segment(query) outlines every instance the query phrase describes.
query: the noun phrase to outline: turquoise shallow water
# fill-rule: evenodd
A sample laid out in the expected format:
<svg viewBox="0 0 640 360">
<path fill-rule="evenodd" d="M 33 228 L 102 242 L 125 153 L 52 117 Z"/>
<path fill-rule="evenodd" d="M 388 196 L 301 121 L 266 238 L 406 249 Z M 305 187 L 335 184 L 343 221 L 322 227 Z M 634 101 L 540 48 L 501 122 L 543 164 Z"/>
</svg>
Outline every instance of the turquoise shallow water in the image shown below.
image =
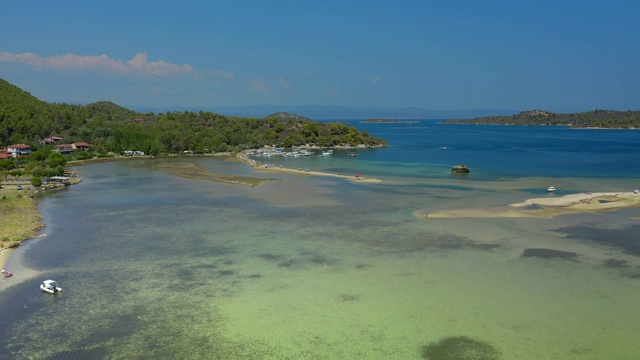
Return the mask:
<svg viewBox="0 0 640 360">
<path fill-rule="evenodd" d="M 593 176 L 567 171 L 562 178 L 497 172 L 474 151 L 468 151 L 474 167 L 488 170 L 468 177 L 452 177 L 448 172 L 449 159 L 399 162 L 387 152 L 406 153 L 392 146 L 380 153 L 364 152 L 355 159 L 337 153 L 332 159 L 310 158 L 304 167 L 373 173 L 384 181 L 370 184 L 355 183 L 341 179 L 278 174 L 254 175 L 281 179 L 253 188 L 175 177 L 161 170 L 159 164 L 175 161 L 195 161 L 210 172 L 252 175 L 252 169 L 244 164 L 201 158 L 118 161 L 78 167 L 83 183 L 39 200 L 48 235 L 16 250 L 8 262 L 10 269 L 35 272 L 35 276 L 0 291 L 0 358 L 21 359 L 105 358 L 110 359 L 182 358 L 187 359 L 423 359 L 423 347 L 450 338 L 467 337 L 490 345 L 505 359 L 633 359 L 640 353 L 637 296 L 640 292 L 640 259 L 636 253 L 639 209 L 566 215 L 555 218 L 472 218 L 424 219 L 414 213 L 454 209 L 482 209 L 505 205 L 517 198 L 535 197 L 552 182 L 563 192 L 579 192 L 587 186 L 597 192 L 637 188 L 637 177 Z M 521 257 L 525 249 L 543 248 L 576 253 L 574 258 Z M 64 287 L 63 292 L 52 297 L 36 288 L 44 278 L 54 278 Z M 633 146 L 618 151 L 631 162 L 639 156 Z M 576 159 L 589 159 L 590 149 L 576 155 Z M 426 138 L 417 148 L 435 140 Z"/>
</svg>

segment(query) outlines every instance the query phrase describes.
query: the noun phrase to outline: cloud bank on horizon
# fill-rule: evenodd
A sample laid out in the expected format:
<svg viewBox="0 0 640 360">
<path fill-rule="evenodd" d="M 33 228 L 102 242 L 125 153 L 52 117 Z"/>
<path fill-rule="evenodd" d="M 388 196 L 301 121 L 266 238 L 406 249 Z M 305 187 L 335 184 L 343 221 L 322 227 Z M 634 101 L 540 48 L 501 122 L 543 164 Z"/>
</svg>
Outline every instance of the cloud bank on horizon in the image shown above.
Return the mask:
<svg viewBox="0 0 640 360">
<path fill-rule="evenodd" d="M 196 73 L 195 69 L 191 66 L 187 64 L 179 65 L 161 61 L 149 62 L 147 54 L 143 53 L 136 54 L 131 60 L 124 62 L 121 60 L 115 60 L 104 54 L 98 56 L 67 54 L 55 56 L 42 57 L 33 53 L 27 53 L 13 54 L 6 52 L 0 52 L 0 61 L 27 64 L 32 66 L 36 71 L 68 71 L 72 72 L 79 71 L 94 71 L 110 74 L 153 76 L 163 77 L 166 76 L 182 76 Z"/>
<path fill-rule="evenodd" d="M 0 77 L 46 101 L 80 103 L 109 100 L 131 108 L 200 107 L 263 105 L 305 105 L 312 104 L 395 108 L 420 107 L 441 110 L 485 109 L 544 110 L 561 112 L 586 111 L 598 108 L 619 110 L 640 109 L 636 94 L 640 76 L 640 47 L 632 46 L 640 36 L 640 27 L 633 14 L 640 12 L 640 3 L 625 0 L 572 2 L 537 0 L 479 2 L 471 0 L 451 2 L 408 0 L 398 4 L 378 1 L 269 2 L 246 0 L 241 4 L 220 0 L 204 3 L 188 0 L 180 7 L 159 6 L 153 7 L 117 0 L 109 3 L 87 5 L 76 0 L 64 3 L 42 3 L 37 9 L 21 2 L 6 2 L 0 15 L 0 32 L 13 34 L 0 44 Z"/>
</svg>

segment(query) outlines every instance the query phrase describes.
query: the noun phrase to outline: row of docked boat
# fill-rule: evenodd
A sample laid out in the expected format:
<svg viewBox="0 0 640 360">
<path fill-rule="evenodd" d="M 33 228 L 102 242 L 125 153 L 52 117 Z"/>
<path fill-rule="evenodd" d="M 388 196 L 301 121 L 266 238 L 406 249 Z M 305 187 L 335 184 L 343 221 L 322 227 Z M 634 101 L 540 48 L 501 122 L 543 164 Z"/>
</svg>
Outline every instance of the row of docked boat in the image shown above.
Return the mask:
<svg viewBox="0 0 640 360">
<path fill-rule="evenodd" d="M 306 149 L 288 151 L 284 151 L 280 149 L 267 149 L 263 150 L 257 150 L 254 152 L 248 154 L 248 156 L 257 157 L 299 157 L 310 156 L 314 154 Z"/>
<path fill-rule="evenodd" d="M 248 156 L 255 157 L 306 157 L 314 155 L 321 156 L 319 157 L 329 156 L 333 154 L 333 150 L 322 151 L 319 155 L 305 149 L 286 151 L 279 149 L 266 149 L 264 150 L 257 150 L 254 152 L 247 154 Z"/>
</svg>

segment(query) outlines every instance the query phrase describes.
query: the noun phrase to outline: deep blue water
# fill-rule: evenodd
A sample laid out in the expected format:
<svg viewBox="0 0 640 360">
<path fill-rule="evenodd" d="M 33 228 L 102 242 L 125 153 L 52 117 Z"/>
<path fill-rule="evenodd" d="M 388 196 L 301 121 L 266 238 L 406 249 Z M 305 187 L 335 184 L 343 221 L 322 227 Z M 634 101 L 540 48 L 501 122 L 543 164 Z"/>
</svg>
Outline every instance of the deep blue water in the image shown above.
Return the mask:
<svg viewBox="0 0 640 360">
<path fill-rule="evenodd" d="M 352 121 L 347 124 L 388 141 L 389 146 L 382 148 L 357 150 L 357 160 L 348 156 L 350 150 L 337 150 L 331 157 L 301 158 L 273 158 L 257 160 L 293 168 L 307 168 L 338 173 L 358 173 L 375 176 L 395 176 L 409 178 L 422 178 L 450 176 L 451 166 L 461 164 L 469 166 L 472 171 L 471 177 L 475 180 L 493 180 L 505 178 L 534 177 L 561 178 L 640 178 L 640 130 L 573 129 L 562 126 L 517 126 L 440 124 L 438 120 L 422 120 L 415 123 L 374 124 Z"/>
<path fill-rule="evenodd" d="M 359 152 L 358 160 L 386 163 L 390 166 L 442 167 L 447 170 L 453 165 L 466 164 L 476 173 L 485 173 L 490 177 L 585 177 L 630 178 L 640 177 L 640 130 L 573 129 L 562 126 L 519 126 L 439 124 L 438 120 L 422 120 L 417 123 L 376 124 L 354 121 L 349 124 L 390 142 L 387 148 Z"/>
</svg>

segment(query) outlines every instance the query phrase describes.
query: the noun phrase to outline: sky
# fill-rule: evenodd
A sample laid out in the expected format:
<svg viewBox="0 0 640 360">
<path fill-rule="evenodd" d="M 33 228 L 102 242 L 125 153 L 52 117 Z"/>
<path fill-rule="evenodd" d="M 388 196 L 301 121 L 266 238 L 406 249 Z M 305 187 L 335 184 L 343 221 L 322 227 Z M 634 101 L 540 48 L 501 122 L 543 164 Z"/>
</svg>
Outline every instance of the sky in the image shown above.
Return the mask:
<svg viewBox="0 0 640 360">
<path fill-rule="evenodd" d="M 281 0 L 81 1 L 5 0 L 0 2 L 0 77 L 45 101 L 81 104 L 107 100 L 132 109 L 179 107 L 203 108 L 260 105 L 330 105 L 391 108 L 419 107 L 436 110 L 511 109 L 515 111 L 538 109 L 557 112 L 577 112 L 597 109 L 640 110 L 640 1 L 620 0 L 501 0 L 400 0 L 396 1 L 326 0 L 321 1 Z"/>
</svg>

